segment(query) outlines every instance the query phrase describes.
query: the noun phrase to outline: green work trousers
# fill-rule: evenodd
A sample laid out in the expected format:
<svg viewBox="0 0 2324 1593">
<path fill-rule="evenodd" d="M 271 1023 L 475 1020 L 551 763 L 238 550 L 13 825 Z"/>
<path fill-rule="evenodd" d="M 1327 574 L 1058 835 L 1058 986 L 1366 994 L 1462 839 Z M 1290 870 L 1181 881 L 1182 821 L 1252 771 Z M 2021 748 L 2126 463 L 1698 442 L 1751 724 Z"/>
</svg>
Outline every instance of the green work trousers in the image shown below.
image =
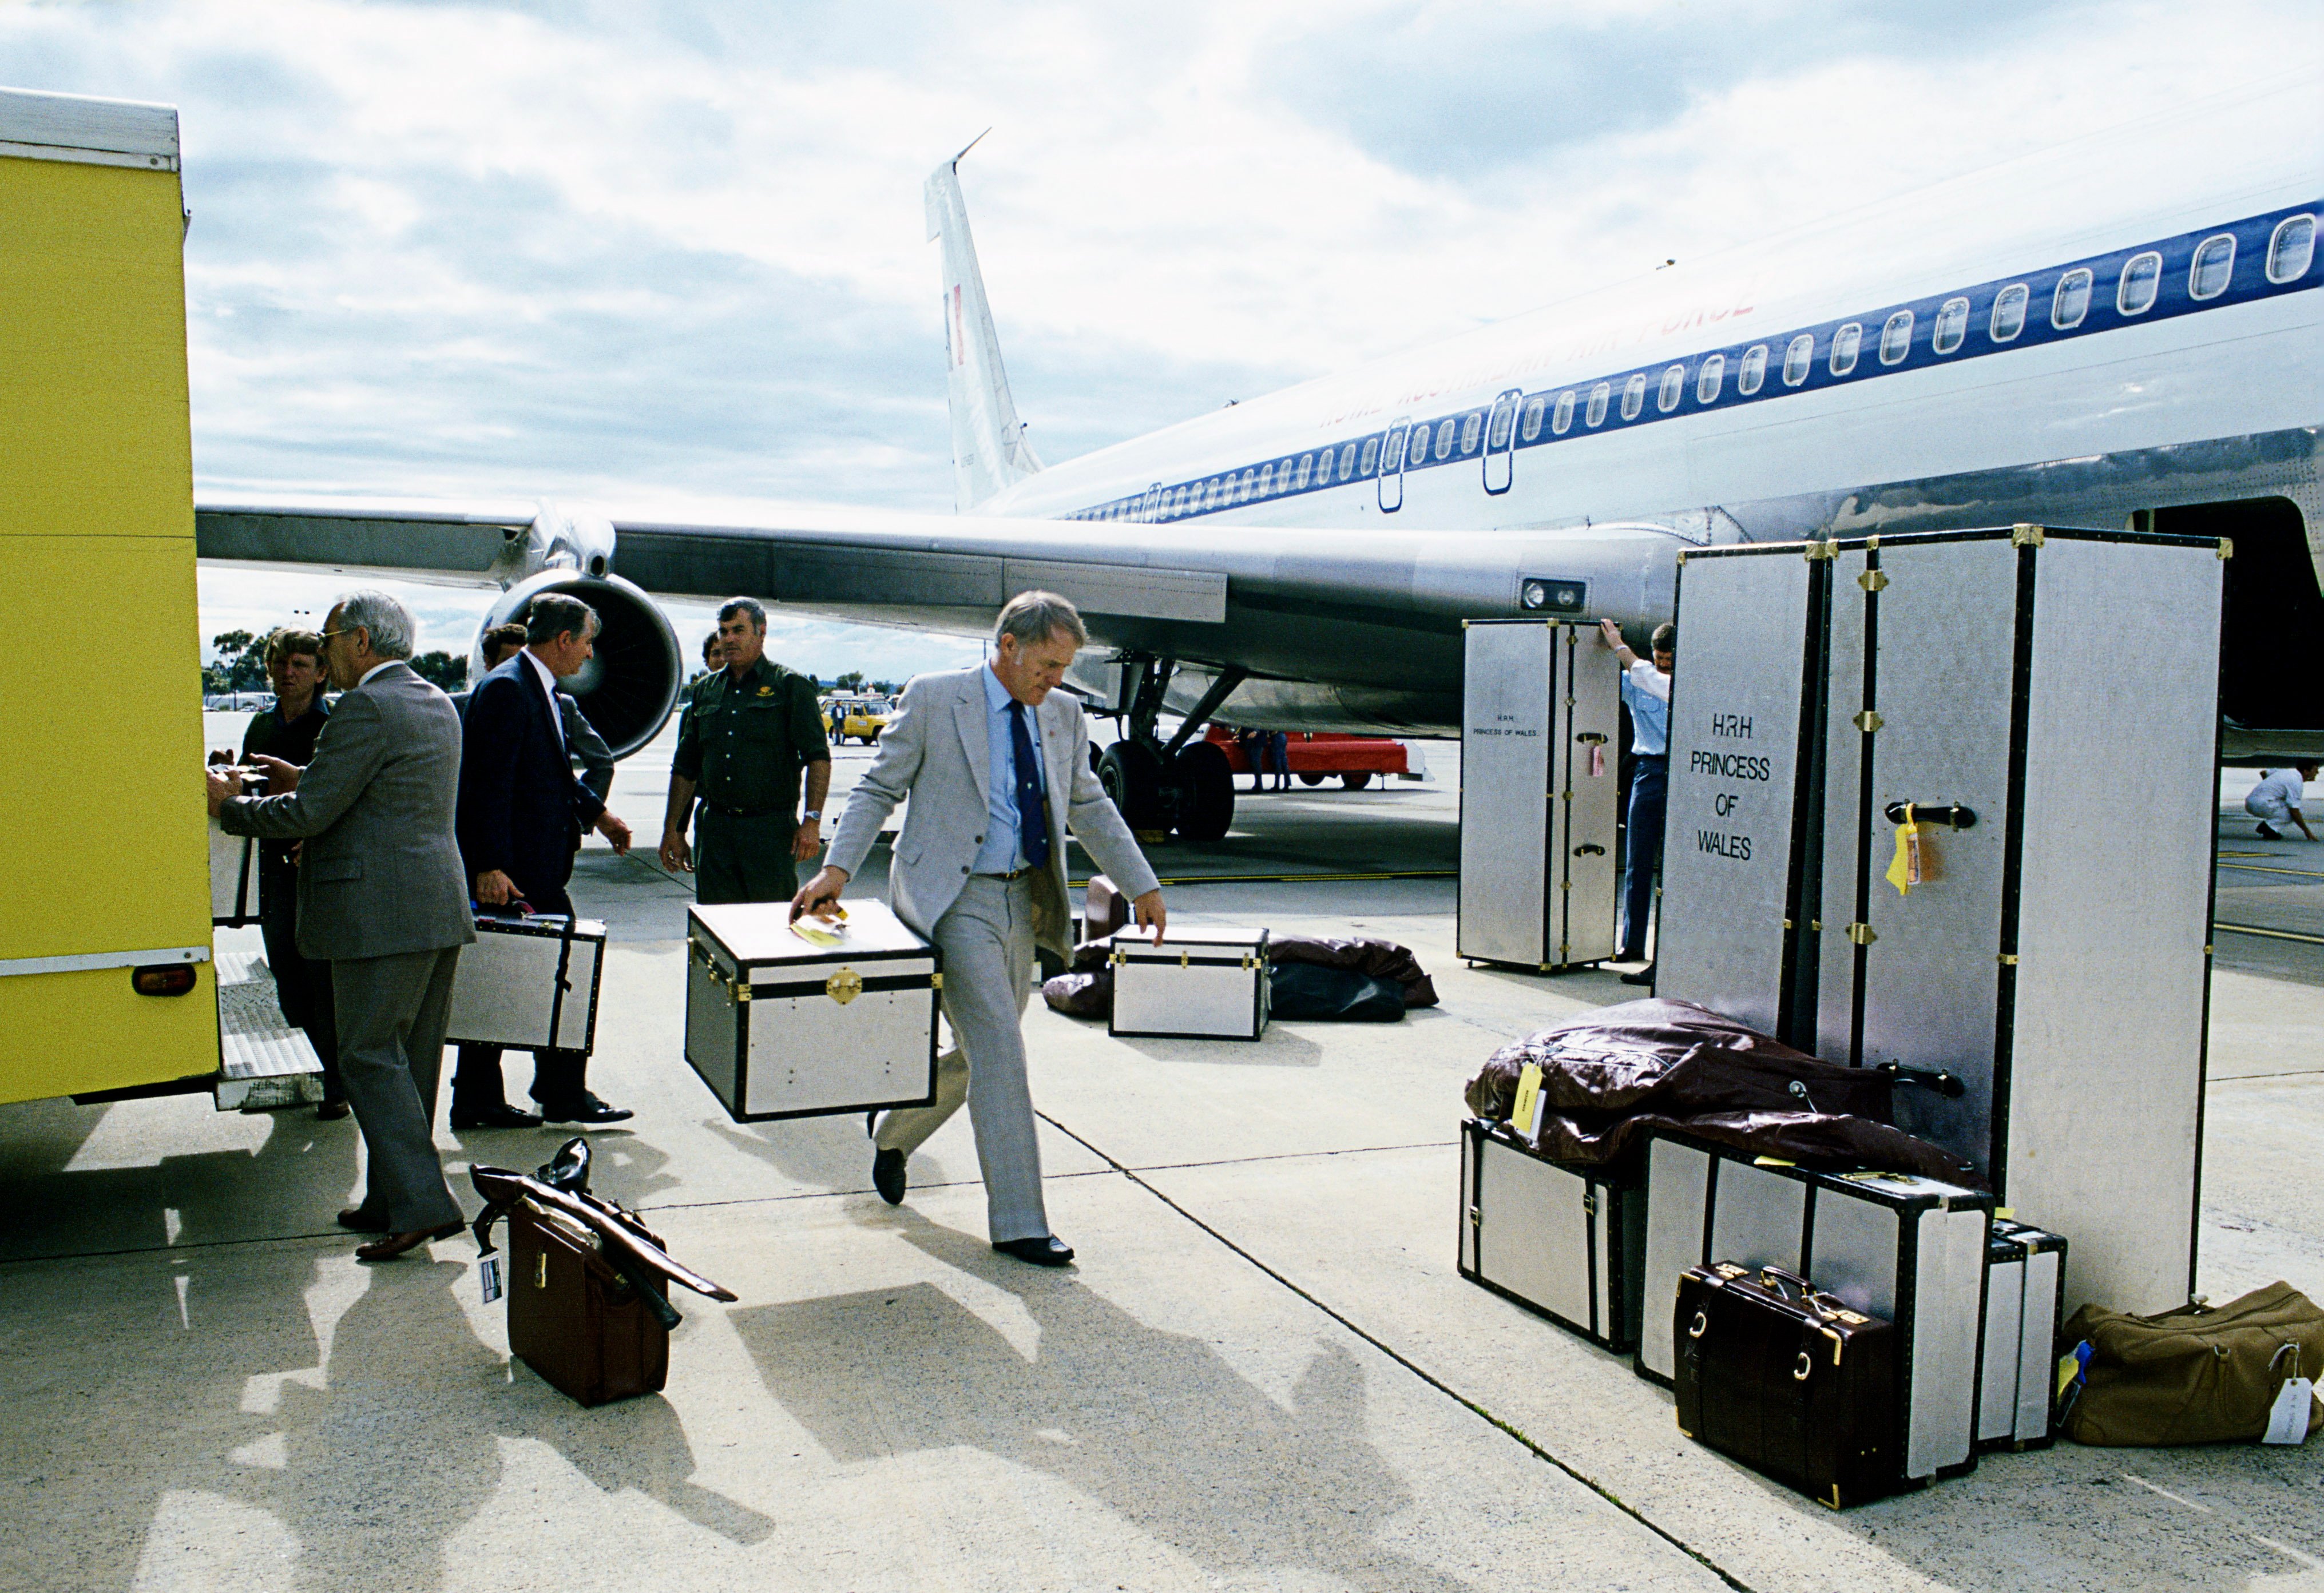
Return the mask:
<svg viewBox="0 0 2324 1593">
<path fill-rule="evenodd" d="M 731 817 L 705 806 L 698 813 L 696 821 L 695 858 L 697 904 L 707 905 L 789 900 L 798 891 L 797 868 L 791 851 L 798 821 L 780 810 L 742 818 Z"/>
</svg>

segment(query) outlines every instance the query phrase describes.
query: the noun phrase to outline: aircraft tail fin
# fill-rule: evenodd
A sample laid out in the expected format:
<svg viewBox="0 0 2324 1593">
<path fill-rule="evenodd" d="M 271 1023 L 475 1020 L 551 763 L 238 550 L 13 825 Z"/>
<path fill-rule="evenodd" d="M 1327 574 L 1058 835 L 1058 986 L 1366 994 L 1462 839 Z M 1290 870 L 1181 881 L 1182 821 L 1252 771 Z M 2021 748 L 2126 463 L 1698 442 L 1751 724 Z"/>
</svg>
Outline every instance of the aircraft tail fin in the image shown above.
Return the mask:
<svg viewBox="0 0 2324 1593">
<path fill-rule="evenodd" d="M 941 242 L 948 363 L 948 394 L 955 476 L 955 509 L 965 511 L 1041 468 L 1013 405 L 955 169 L 965 149 L 931 173 L 923 189 L 929 240 Z"/>
</svg>

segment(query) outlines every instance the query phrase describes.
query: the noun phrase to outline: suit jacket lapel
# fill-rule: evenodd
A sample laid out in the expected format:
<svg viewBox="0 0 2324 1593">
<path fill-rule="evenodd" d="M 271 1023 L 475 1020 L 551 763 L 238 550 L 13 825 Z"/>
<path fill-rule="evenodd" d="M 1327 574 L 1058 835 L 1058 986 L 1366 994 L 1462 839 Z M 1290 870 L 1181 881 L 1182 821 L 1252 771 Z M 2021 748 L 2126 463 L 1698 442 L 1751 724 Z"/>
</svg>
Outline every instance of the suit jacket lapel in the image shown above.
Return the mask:
<svg viewBox="0 0 2324 1593">
<path fill-rule="evenodd" d="M 1072 741 L 1063 724 L 1064 713 L 1058 692 L 1052 692 L 1037 711 L 1042 742 L 1040 753 L 1052 819 L 1053 840 L 1064 825 L 1069 808 L 1072 771 L 1067 764 L 1073 750 Z"/>
<path fill-rule="evenodd" d="M 965 693 L 955 704 L 955 724 L 982 801 L 990 806 L 991 776 L 987 723 L 988 710 L 982 675 L 984 666 L 980 665 L 965 682 Z"/>
</svg>

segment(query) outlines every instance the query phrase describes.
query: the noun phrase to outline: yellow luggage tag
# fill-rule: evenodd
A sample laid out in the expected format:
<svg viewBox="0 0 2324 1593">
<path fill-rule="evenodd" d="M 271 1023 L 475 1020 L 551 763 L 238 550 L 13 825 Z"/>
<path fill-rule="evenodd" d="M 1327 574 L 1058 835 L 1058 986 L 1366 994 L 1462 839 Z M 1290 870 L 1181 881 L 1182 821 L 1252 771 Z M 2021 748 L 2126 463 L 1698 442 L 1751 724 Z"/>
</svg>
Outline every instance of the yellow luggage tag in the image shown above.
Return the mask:
<svg viewBox="0 0 2324 1593">
<path fill-rule="evenodd" d="M 788 925 L 794 935 L 822 949 L 834 949 L 844 944 L 845 910 L 835 904 L 832 910 L 838 924 L 837 929 L 826 929 L 816 925 L 817 922 L 811 915 L 794 921 Z"/>
<path fill-rule="evenodd" d="M 1914 816 L 1914 805 L 1907 802 L 1904 806 L 1904 821 L 1897 826 L 1895 854 L 1884 877 L 1904 896 L 1907 895 L 1912 886 L 1923 882 L 1923 861 L 1920 828 Z"/>
<path fill-rule="evenodd" d="M 1512 1127 L 1529 1137 L 1537 1134 L 1544 1099 L 1541 1093 L 1542 1070 L 1538 1064 L 1528 1063 L 1522 1069 L 1509 1119 Z"/>
</svg>

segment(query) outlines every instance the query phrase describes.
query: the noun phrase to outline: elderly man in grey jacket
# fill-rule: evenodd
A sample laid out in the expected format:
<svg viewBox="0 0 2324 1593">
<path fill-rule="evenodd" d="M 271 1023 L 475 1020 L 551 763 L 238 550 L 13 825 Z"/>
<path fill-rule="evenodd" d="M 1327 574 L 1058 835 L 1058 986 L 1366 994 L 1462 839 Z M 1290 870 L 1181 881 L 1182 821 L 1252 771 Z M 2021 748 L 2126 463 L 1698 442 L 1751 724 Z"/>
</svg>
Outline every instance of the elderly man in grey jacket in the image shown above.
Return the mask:
<svg viewBox="0 0 2324 1593">
<path fill-rule="evenodd" d="M 272 762 L 269 796 L 241 796 L 235 780 L 209 776 L 208 807 L 229 833 L 304 840 L 298 880 L 298 946 L 304 955 L 331 962 L 341 1075 L 367 1149 L 366 1192 L 362 1202 L 337 1214 L 343 1227 L 384 1236 L 355 1250 L 362 1261 L 386 1261 L 459 1229 L 462 1219 L 432 1144 L 433 1109 L 458 949 L 475 938 L 454 822 L 461 741 L 459 719 L 447 696 L 408 667 L 416 625 L 405 606 L 382 592 L 357 592 L 336 603 L 323 631 L 323 664 L 342 695 L 304 770 Z"/>
<path fill-rule="evenodd" d="M 904 1198 L 906 1158 L 965 1101 L 972 1115 L 994 1248 L 1035 1265 L 1065 1266 L 1074 1252 L 1049 1232 L 1020 1025 L 1038 944 L 1069 952 L 1065 835 L 1069 826 L 1097 862 L 1132 898 L 1137 921 L 1161 939 L 1167 917 L 1157 881 L 1126 824 L 1088 767 L 1088 734 L 1077 701 L 1056 689 L 1087 633 L 1071 603 L 1051 593 L 1029 592 L 1012 599 L 1000 612 L 991 662 L 968 670 L 919 676 L 908 685 L 871 768 L 853 790 L 824 868 L 795 897 L 791 914 L 826 913 L 869 852 L 889 813 L 910 797 L 889 879 L 896 915 L 943 951 L 943 1005 L 956 1043 L 940 1060 L 935 1103 L 888 1112 L 874 1127 L 874 1187 L 892 1204 Z"/>
</svg>

